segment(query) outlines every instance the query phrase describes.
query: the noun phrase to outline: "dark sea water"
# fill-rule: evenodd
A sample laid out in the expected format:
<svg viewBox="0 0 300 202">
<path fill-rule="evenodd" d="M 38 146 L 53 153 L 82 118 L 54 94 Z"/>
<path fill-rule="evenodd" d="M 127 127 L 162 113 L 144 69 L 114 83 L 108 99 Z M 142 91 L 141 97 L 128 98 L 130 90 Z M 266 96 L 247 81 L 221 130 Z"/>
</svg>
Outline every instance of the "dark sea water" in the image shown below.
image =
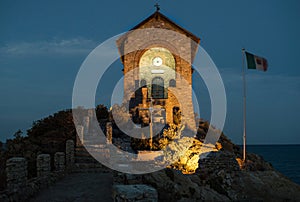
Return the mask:
<svg viewBox="0 0 300 202">
<path fill-rule="evenodd" d="M 298 184 L 300 184 L 300 145 L 247 145 L 247 151 L 253 153 L 260 155 L 267 161 L 271 163 L 276 170 L 277 170 Z"/>
</svg>

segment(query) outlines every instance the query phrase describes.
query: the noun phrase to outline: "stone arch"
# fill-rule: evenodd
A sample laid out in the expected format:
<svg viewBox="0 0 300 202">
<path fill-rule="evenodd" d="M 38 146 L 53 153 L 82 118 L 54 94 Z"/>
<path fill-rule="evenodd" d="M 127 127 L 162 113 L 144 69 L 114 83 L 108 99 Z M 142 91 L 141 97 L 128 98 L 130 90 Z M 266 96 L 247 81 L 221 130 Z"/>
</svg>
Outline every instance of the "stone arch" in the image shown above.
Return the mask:
<svg viewBox="0 0 300 202">
<path fill-rule="evenodd" d="M 176 66 L 175 65 L 175 69 L 176 73 L 178 71 L 177 68 L 179 68 L 181 64 L 181 59 L 179 55 L 178 49 L 176 47 L 169 43 L 164 40 L 156 40 L 154 41 L 150 41 L 146 43 L 143 44 L 140 48 L 140 50 L 137 50 L 134 55 L 133 66 L 134 68 L 139 67 L 139 65 L 140 59 L 145 52 L 152 48 L 157 47 L 161 47 L 166 49 L 170 51 L 172 54 L 174 58 Z"/>
</svg>

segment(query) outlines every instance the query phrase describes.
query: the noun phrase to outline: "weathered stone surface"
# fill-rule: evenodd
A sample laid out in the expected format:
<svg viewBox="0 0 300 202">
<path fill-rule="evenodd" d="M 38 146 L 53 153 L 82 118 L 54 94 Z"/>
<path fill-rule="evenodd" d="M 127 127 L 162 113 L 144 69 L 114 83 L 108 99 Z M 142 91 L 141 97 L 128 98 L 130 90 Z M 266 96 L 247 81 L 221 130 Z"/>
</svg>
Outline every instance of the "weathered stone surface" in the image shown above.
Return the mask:
<svg viewBox="0 0 300 202">
<path fill-rule="evenodd" d="M 106 125 L 106 134 L 107 142 L 108 144 L 112 144 L 112 137 L 113 133 L 112 128 L 112 123 L 111 122 L 107 122 Z"/>
<path fill-rule="evenodd" d="M 72 140 L 67 140 L 66 143 L 66 167 L 69 171 L 70 170 L 74 167 L 75 157 L 74 152 L 75 154 L 74 141 Z"/>
<path fill-rule="evenodd" d="M 180 170 L 185 174 L 190 174 L 195 172 L 195 171 L 198 167 L 198 162 L 200 158 L 200 156 L 204 154 L 208 151 L 217 151 L 217 150 L 214 145 L 203 145 L 203 143 L 197 139 L 188 137 L 184 137 L 182 138 L 174 141 L 169 144 L 165 154 L 168 161 L 172 162 L 172 165 L 170 165 L 170 168 Z"/>
<path fill-rule="evenodd" d="M 65 169 L 65 153 L 63 152 L 56 152 L 54 156 L 54 166 L 56 171 L 64 171 Z"/>
<path fill-rule="evenodd" d="M 56 181 L 64 176 L 64 173 L 60 172 L 52 172 L 46 177 L 39 177 L 33 178 L 27 181 L 27 183 L 21 186 L 17 189 L 11 190 L 8 189 L 1 192 L 0 193 L 0 201 L 3 202 L 8 202 L 15 201 L 26 202 L 38 192 L 42 189 L 43 189 L 54 183 Z"/>
<path fill-rule="evenodd" d="M 7 160 L 6 164 L 7 182 L 7 186 L 8 190 L 15 191 L 26 184 L 27 180 L 27 162 L 25 158 L 19 157 L 15 157 Z"/>
<path fill-rule="evenodd" d="M 76 128 L 77 132 L 76 141 L 76 146 L 81 146 L 84 142 L 84 127 L 81 125 L 77 125 Z"/>
<path fill-rule="evenodd" d="M 46 176 L 50 174 L 51 168 L 50 161 L 51 159 L 49 154 L 41 154 L 37 156 L 37 164 L 36 162 L 37 170 L 37 175 L 38 177 L 42 177 Z"/>
<path fill-rule="evenodd" d="M 85 136 L 89 134 L 90 122 L 90 117 L 89 116 L 85 116 L 83 119 L 84 134 Z"/>
<path fill-rule="evenodd" d="M 113 188 L 113 197 L 114 201 L 123 202 L 129 201 L 150 202 L 154 202 L 158 201 L 158 197 L 157 192 L 153 187 L 141 184 L 137 184 L 133 185 L 114 185 Z"/>
<path fill-rule="evenodd" d="M 141 175 L 132 175 L 117 173 L 115 175 L 115 183 L 122 184 L 146 184 L 150 185 L 156 189 L 158 193 L 158 197 L 159 201 L 239 201 L 243 200 L 252 201 L 300 201 L 300 186 L 292 182 L 284 176 L 270 167 L 264 160 L 255 156 L 256 162 L 252 164 L 251 170 L 247 169 L 241 170 L 236 160 L 236 156 L 232 153 L 228 151 L 211 152 L 207 157 L 199 160 L 199 166 L 194 174 L 183 174 L 180 170 L 166 169 L 152 173 Z M 255 160 L 250 154 L 249 159 Z M 257 168 L 264 170 L 260 172 Z"/>
<path fill-rule="evenodd" d="M 193 58 L 197 51 L 198 44 L 201 40 L 195 36 L 191 37 L 191 34 L 185 34 L 186 31 L 157 12 L 150 17 L 143 23 L 130 32 L 120 37 L 117 41 L 118 46 L 122 55 L 121 59 L 124 66 L 124 100 L 128 101 L 130 100 L 134 103 L 131 107 L 132 111 L 146 106 L 149 108 L 149 98 L 152 97 L 156 99 L 154 105 L 158 105 L 165 108 L 166 116 L 166 123 L 171 124 L 174 122 L 173 115 L 175 108 L 179 108 L 182 114 L 182 120 L 190 128 L 195 129 L 194 113 L 192 101 L 192 66 Z M 164 93 L 164 99 L 155 98 L 155 92 L 152 96 L 152 87 L 153 81 L 158 77 L 163 79 L 163 84 L 165 89 Z M 131 91 L 141 86 L 142 81 L 146 81 L 146 88 L 148 88 L 147 96 L 144 95 L 144 102 L 141 98 L 143 97 L 141 93 Z M 153 58 L 160 56 L 163 61 L 163 65 L 156 67 L 152 62 Z M 146 66 L 153 66 L 150 68 L 165 72 L 158 74 L 154 74 L 147 68 L 142 68 Z M 169 86 L 172 80 L 176 85 Z M 160 50 L 153 53 L 148 50 Z M 144 65 L 143 59 L 147 59 Z M 140 116 L 139 118 L 144 118 Z"/>
</svg>

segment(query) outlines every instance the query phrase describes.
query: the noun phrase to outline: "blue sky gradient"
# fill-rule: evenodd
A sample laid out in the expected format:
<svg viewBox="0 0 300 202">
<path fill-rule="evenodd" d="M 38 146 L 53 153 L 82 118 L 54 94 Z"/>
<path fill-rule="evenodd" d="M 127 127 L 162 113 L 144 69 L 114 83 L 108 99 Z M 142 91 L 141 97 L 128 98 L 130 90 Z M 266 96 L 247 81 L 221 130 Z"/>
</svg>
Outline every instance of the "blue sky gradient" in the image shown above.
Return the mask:
<svg viewBox="0 0 300 202">
<path fill-rule="evenodd" d="M 175 22 L 201 38 L 201 45 L 210 55 L 219 69 L 225 85 L 228 104 L 228 111 L 224 131 L 226 135 L 236 143 L 242 143 L 242 80 L 241 73 L 242 59 L 241 50 L 244 46 L 248 51 L 266 57 L 269 63 L 269 69 L 266 73 L 252 70 L 247 71 L 247 108 L 248 144 L 300 144 L 300 123 L 300 70 L 299 65 L 300 29 L 299 25 L 300 13 L 300 0 L 264 0 L 242 1 L 238 0 L 220 1 L 185 1 L 181 0 L 173 1 L 160 0 L 161 12 Z M 19 1 L 1 0 L 0 5 L 0 90 L 1 94 L 0 105 L 0 141 L 10 138 L 19 129 L 26 131 L 31 125 L 33 121 L 38 120 L 60 110 L 71 107 L 72 89 L 77 72 L 87 55 L 102 42 L 111 37 L 130 29 L 155 11 L 154 5 L 156 1 L 142 1 L 138 0 L 122 1 Z M 194 88 L 199 98 L 199 103 L 202 117 L 210 120 L 210 102 L 206 88 L 202 81 L 194 74 Z M 120 61 L 115 61 L 107 75 L 106 83 L 109 87 L 122 76 Z M 97 102 L 109 105 L 109 90 L 100 89 L 97 95 Z"/>
</svg>

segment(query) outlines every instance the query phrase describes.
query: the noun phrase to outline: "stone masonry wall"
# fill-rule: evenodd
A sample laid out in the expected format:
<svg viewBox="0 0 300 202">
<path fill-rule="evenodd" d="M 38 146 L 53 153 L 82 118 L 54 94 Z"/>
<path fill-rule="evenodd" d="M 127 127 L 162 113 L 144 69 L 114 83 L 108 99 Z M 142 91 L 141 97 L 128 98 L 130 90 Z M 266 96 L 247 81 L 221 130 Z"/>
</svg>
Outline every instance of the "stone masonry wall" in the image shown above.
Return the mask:
<svg viewBox="0 0 300 202">
<path fill-rule="evenodd" d="M 146 51 L 154 47 L 161 47 L 170 51 L 175 59 L 176 83 L 176 88 L 171 88 L 168 90 L 176 90 L 181 92 L 179 93 L 174 100 L 174 93 L 169 93 L 170 96 L 167 98 L 163 107 L 166 109 L 166 122 L 169 124 L 173 122 L 173 107 L 180 107 L 180 110 L 184 113 L 182 117 L 185 124 L 191 129 L 195 129 L 194 112 L 192 100 L 192 61 L 197 49 L 197 45 L 199 41 L 193 41 L 196 39 L 190 38 L 190 34 L 180 28 L 176 24 L 172 23 L 159 14 L 157 15 L 139 27 L 128 34 L 123 36 L 117 43 L 122 43 L 124 44 L 119 44 L 123 51 L 124 55 L 122 59 L 124 67 L 124 102 L 128 101 L 132 98 L 134 98 L 134 94 L 133 89 L 137 88 L 137 84 L 141 80 L 140 76 L 139 63 L 141 58 Z M 165 74 L 159 75 L 165 80 L 167 80 Z M 158 29 L 152 29 L 154 28 L 160 28 Z"/>
<path fill-rule="evenodd" d="M 63 152 L 56 152 L 54 156 L 54 166 L 56 171 L 64 171 L 65 169 L 65 153 Z"/>
<path fill-rule="evenodd" d="M 69 139 L 66 143 L 66 157 L 64 152 L 56 152 L 54 156 L 54 170 L 55 171 L 51 172 L 51 158 L 49 154 L 41 154 L 37 156 L 37 177 L 28 180 L 27 177 L 28 170 L 27 165 L 27 159 L 20 157 L 15 157 L 8 159 L 6 163 L 7 183 L 7 189 L 0 192 L 0 202 L 22 201 L 26 201 L 36 193 L 42 189 L 52 184 L 56 181 L 61 178 L 65 175 L 65 168 L 67 163 L 70 172 L 73 167 L 74 161 L 74 141 Z"/>
<path fill-rule="evenodd" d="M 50 163 L 51 159 L 49 154 L 41 154 L 37 156 L 37 165 L 36 163 L 37 169 L 37 176 L 40 177 L 44 177 L 48 175 L 49 175 L 49 174 L 51 170 L 51 168 Z"/>
<path fill-rule="evenodd" d="M 27 162 L 25 158 L 17 157 L 13 158 L 11 158 L 7 160 L 6 164 L 7 182 L 7 187 L 10 191 L 14 191 L 25 185 L 27 180 Z"/>
<path fill-rule="evenodd" d="M 72 140 L 67 140 L 66 145 L 66 166 L 67 170 L 71 170 L 74 166 L 75 158 L 75 153 L 74 149 L 75 149 L 74 145 L 74 141 Z"/>
</svg>

